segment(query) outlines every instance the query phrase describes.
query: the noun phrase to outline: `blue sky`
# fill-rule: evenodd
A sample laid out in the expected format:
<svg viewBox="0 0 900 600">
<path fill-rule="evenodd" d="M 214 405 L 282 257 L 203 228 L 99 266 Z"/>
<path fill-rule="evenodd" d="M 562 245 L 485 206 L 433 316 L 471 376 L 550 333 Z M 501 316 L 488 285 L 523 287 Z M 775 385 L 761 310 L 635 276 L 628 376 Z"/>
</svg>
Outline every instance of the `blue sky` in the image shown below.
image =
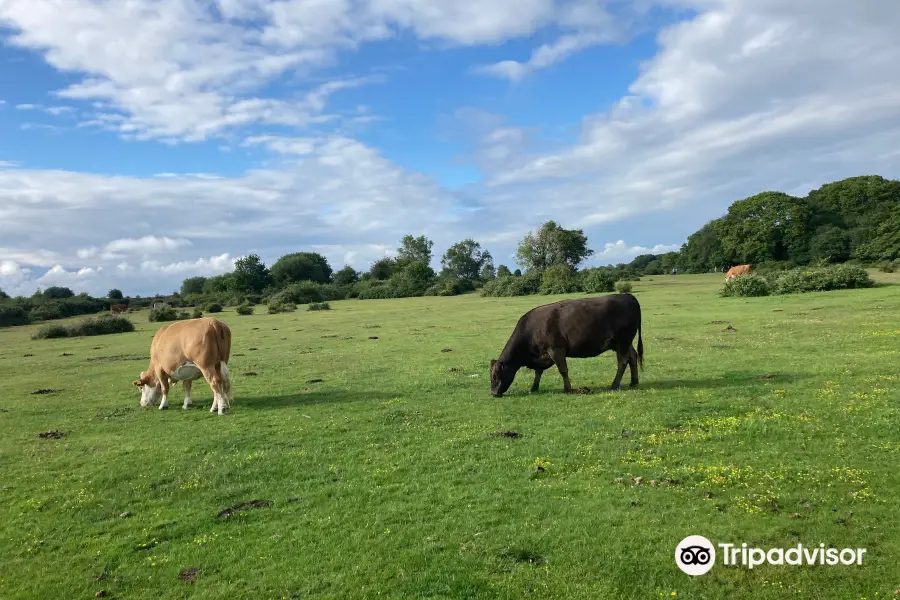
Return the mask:
<svg viewBox="0 0 900 600">
<path fill-rule="evenodd" d="M 403 234 L 426 234 L 435 241 L 435 264 L 449 244 L 471 236 L 511 267 L 517 241 L 548 219 L 586 230 L 597 264 L 626 262 L 639 253 L 677 249 L 688 235 L 737 199 L 771 188 L 801 195 L 828 181 L 864 173 L 896 178 L 900 159 L 895 142 L 900 124 L 900 52 L 894 40 L 900 9 L 883 2 L 734 0 L 497 0 L 489 5 L 471 0 L 163 0 L 4 0 L 0 13 L 0 289 L 30 295 L 38 286 L 65 285 L 100 295 L 113 286 L 133 295 L 173 291 L 184 277 L 228 271 L 236 258 L 255 251 L 269 264 L 286 252 L 312 250 L 324 253 L 336 270 L 346 263 L 360 269 L 394 250 Z"/>
</svg>

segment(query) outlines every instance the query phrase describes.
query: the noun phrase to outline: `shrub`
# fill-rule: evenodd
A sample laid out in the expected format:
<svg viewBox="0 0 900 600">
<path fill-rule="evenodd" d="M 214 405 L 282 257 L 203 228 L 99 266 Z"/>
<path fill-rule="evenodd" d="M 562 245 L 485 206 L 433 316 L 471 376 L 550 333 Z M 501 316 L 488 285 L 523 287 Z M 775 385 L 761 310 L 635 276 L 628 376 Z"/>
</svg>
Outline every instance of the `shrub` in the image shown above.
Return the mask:
<svg viewBox="0 0 900 600">
<path fill-rule="evenodd" d="M 487 282 L 482 288 L 480 292 L 481 296 L 502 297 L 524 296 L 529 295 L 536 294 L 540 291 L 541 283 L 541 276 L 533 272 L 529 272 L 524 275 L 498 278 Z"/>
<path fill-rule="evenodd" d="M 206 305 L 206 312 L 211 313 L 217 313 L 222 312 L 223 308 L 221 304 L 213 302 Z"/>
<path fill-rule="evenodd" d="M 267 308 L 269 314 L 275 314 L 292 312 L 296 310 L 296 305 L 292 303 L 288 302 L 278 302 L 269 300 L 268 309 Z"/>
<path fill-rule="evenodd" d="M 865 288 L 874 285 L 866 270 L 862 266 L 841 264 L 827 267 L 795 269 L 781 273 L 774 277 L 772 286 L 774 293 L 779 294 L 802 293 L 843 289 Z"/>
<path fill-rule="evenodd" d="M 32 339 L 47 339 L 71 337 L 92 336 L 131 332 L 135 330 L 134 324 L 129 319 L 116 315 L 107 314 L 96 317 L 90 317 L 80 322 L 68 325 L 54 324 L 44 326 L 34 335 Z"/>
<path fill-rule="evenodd" d="M 620 280 L 615 283 L 615 290 L 619 293 L 632 293 L 633 289 L 633 285 L 632 285 L 631 281 L 624 280 Z"/>
<path fill-rule="evenodd" d="M 542 294 L 566 294 L 579 291 L 579 283 L 574 270 L 566 265 L 559 265 L 548 268 L 544 271 L 541 278 L 540 290 Z"/>
<path fill-rule="evenodd" d="M 615 279 L 612 273 L 608 269 L 596 268 L 584 270 L 581 275 L 581 288 L 584 293 L 597 293 L 612 292 L 615 288 Z"/>
<path fill-rule="evenodd" d="M 178 320 L 179 317 L 174 308 L 168 305 L 164 305 L 156 308 L 151 308 L 148 315 L 148 322 L 156 322 L 173 321 Z"/>
<path fill-rule="evenodd" d="M 253 306 L 247 303 L 242 304 L 237 306 L 235 310 L 238 315 L 244 316 L 248 316 L 253 314 L 254 310 Z"/>
<path fill-rule="evenodd" d="M 278 305 L 281 304 L 308 304 L 314 302 L 320 302 L 330 295 L 323 285 L 309 281 L 305 281 L 289 285 L 279 292 L 274 295 L 270 298 L 270 303 Z"/>
<path fill-rule="evenodd" d="M 16 306 L 0 306 L 0 327 L 16 326 L 21 325 L 27 325 L 30 321 L 29 314 L 22 307 Z"/>
<path fill-rule="evenodd" d="M 317 303 L 310 303 L 308 306 L 308 311 L 313 311 L 330 310 L 330 306 L 328 302 L 321 302 Z"/>
<path fill-rule="evenodd" d="M 764 276 L 751 273 L 735 277 L 727 281 L 719 294 L 725 297 L 755 297 L 768 296 L 771 291 L 769 282 Z"/>
<path fill-rule="evenodd" d="M 203 314 L 202 310 L 198 309 L 200 308 L 195 308 L 192 313 L 191 316 L 192 319 L 202 318 Z"/>
<path fill-rule="evenodd" d="M 185 320 L 190 318 L 189 312 L 182 310 L 177 312 L 177 319 L 180 320 Z"/>
<path fill-rule="evenodd" d="M 389 299 L 395 297 L 393 288 L 385 281 L 369 280 L 359 285 L 357 297 L 360 299 Z"/>
</svg>

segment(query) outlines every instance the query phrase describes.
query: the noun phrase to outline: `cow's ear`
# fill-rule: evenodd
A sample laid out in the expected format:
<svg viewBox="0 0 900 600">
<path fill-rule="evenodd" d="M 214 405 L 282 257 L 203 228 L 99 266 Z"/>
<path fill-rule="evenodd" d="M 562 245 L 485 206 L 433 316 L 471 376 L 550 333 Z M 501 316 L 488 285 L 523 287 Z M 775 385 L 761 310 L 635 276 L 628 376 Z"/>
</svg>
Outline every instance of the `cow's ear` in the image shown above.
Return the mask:
<svg viewBox="0 0 900 600">
<path fill-rule="evenodd" d="M 494 369 L 497 363 L 497 360 L 493 359 L 490 361 L 490 365 L 491 369 Z"/>
<path fill-rule="evenodd" d="M 136 387 L 140 387 L 144 384 L 143 383 L 139 378 L 138 380 L 135 380 L 131 383 Z"/>
</svg>

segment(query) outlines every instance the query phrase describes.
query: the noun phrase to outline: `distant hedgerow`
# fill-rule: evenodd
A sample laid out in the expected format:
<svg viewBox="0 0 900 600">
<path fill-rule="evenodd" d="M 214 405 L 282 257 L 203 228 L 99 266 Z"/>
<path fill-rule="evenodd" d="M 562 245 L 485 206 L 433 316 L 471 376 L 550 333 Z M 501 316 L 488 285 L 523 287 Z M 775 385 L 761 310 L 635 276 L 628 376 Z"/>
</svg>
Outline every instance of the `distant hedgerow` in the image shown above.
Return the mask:
<svg viewBox="0 0 900 600">
<path fill-rule="evenodd" d="M 107 314 L 88 318 L 79 322 L 67 325 L 57 324 L 50 324 L 43 327 L 34 335 L 32 339 L 46 339 L 91 336 L 131 332 L 135 330 L 135 326 L 129 319 L 116 315 Z"/>
<path fill-rule="evenodd" d="M 767 277 L 754 273 L 738 276 L 726 282 L 720 293 L 723 296 L 763 296 L 771 294 L 782 295 L 787 294 L 873 287 L 874 282 L 864 268 L 858 265 L 840 264 L 826 267 L 813 267 L 799 268 L 773 273 Z"/>
</svg>

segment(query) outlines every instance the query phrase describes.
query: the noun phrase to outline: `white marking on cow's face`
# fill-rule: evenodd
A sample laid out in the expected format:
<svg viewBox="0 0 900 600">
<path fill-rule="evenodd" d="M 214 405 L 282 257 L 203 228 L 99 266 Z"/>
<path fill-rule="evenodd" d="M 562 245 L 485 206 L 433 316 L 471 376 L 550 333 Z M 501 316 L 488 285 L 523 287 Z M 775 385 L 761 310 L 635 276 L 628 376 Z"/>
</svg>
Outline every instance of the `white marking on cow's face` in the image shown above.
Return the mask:
<svg viewBox="0 0 900 600">
<path fill-rule="evenodd" d="M 162 395 L 161 385 L 152 386 L 148 384 L 141 385 L 141 393 L 140 406 L 145 407 L 151 404 L 156 405 Z"/>
</svg>

